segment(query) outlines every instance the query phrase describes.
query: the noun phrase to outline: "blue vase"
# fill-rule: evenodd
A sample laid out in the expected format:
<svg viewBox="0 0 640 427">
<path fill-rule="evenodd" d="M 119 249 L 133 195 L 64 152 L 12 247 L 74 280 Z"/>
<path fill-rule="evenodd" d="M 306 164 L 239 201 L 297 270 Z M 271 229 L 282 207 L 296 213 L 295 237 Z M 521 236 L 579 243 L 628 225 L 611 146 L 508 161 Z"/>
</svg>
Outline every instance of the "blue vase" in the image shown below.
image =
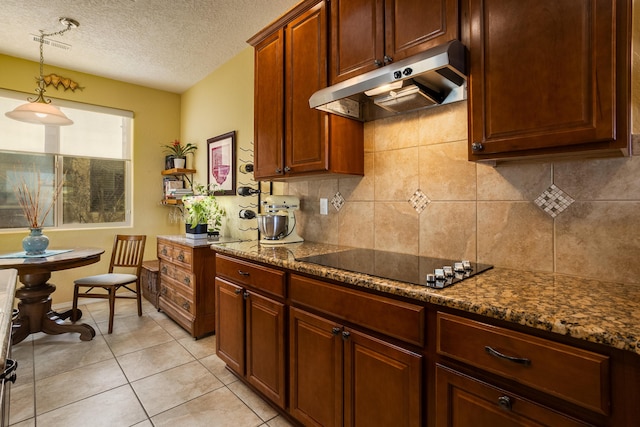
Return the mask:
<svg viewBox="0 0 640 427">
<path fill-rule="evenodd" d="M 27 255 L 40 255 L 44 254 L 49 244 L 49 238 L 45 235 L 42 234 L 42 228 L 30 228 L 30 234 L 22 240 L 22 244 L 23 248 Z"/>
</svg>

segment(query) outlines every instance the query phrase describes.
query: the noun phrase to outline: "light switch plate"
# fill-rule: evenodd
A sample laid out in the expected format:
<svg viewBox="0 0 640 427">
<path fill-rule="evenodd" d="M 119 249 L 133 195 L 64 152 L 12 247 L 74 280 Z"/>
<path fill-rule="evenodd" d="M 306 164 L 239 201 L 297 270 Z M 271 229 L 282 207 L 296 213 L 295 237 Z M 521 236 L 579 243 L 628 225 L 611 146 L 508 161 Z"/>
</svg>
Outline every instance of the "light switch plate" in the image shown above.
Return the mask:
<svg viewBox="0 0 640 427">
<path fill-rule="evenodd" d="M 320 198 L 320 214 L 323 215 L 328 215 L 328 199 L 326 198 Z"/>
</svg>

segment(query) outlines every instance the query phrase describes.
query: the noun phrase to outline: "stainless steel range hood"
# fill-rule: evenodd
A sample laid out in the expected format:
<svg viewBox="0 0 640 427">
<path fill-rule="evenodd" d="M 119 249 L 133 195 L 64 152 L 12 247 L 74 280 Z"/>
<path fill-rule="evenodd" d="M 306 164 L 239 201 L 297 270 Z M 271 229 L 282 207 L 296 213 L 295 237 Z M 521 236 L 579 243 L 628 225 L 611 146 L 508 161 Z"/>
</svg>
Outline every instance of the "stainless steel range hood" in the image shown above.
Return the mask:
<svg viewBox="0 0 640 427">
<path fill-rule="evenodd" d="M 386 117 L 401 113 L 459 101 L 466 99 L 466 56 L 464 44 L 454 40 L 398 62 L 394 63 L 315 92 L 309 100 L 310 107 L 364 122 Z"/>
</svg>

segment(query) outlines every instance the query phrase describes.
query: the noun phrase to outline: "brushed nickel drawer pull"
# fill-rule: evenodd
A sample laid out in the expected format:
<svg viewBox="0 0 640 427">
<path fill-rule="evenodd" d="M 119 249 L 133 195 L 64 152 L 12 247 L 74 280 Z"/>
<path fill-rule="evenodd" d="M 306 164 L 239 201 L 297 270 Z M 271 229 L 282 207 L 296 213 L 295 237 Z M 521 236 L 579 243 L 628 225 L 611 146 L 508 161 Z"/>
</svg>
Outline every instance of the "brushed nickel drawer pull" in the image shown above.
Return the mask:
<svg viewBox="0 0 640 427">
<path fill-rule="evenodd" d="M 511 362 L 527 366 L 531 365 L 531 360 L 527 358 L 522 358 L 510 356 L 501 353 L 489 346 L 485 346 L 485 351 L 492 356 L 502 359 L 507 360 Z"/>
<path fill-rule="evenodd" d="M 250 273 L 245 271 L 239 270 L 238 269 L 238 273 L 242 276 L 246 276 L 244 277 L 250 276 Z"/>
</svg>

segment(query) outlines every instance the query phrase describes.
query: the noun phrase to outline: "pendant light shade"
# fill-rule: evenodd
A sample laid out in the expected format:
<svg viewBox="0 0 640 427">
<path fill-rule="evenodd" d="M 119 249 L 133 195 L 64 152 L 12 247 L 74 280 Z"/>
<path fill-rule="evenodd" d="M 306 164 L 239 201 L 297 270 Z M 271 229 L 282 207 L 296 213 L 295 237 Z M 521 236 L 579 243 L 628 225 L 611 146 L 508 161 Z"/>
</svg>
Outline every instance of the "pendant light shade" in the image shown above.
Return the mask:
<svg viewBox="0 0 640 427">
<path fill-rule="evenodd" d="M 65 114 L 56 107 L 50 104 L 43 102 L 34 101 L 23 104 L 17 107 L 12 111 L 5 113 L 5 116 L 15 120 L 34 124 L 51 125 L 64 126 L 73 124 L 72 120 L 68 118 Z"/>
<path fill-rule="evenodd" d="M 73 28 L 77 28 L 80 24 L 75 20 L 63 17 L 59 19 L 60 23 L 65 26 L 65 29 L 57 32 L 46 34 L 41 29 L 39 38 L 40 56 L 40 74 L 38 80 L 38 86 L 35 91 L 39 95 L 35 100 L 28 98 L 28 103 L 21 105 L 9 112 L 5 113 L 6 116 L 12 119 L 24 122 L 36 124 L 63 126 L 73 124 L 73 121 L 68 118 L 60 109 L 50 104 L 51 100 L 44 98 L 45 84 L 43 74 L 44 59 L 43 50 L 44 38 L 48 36 L 61 35 Z"/>
</svg>

